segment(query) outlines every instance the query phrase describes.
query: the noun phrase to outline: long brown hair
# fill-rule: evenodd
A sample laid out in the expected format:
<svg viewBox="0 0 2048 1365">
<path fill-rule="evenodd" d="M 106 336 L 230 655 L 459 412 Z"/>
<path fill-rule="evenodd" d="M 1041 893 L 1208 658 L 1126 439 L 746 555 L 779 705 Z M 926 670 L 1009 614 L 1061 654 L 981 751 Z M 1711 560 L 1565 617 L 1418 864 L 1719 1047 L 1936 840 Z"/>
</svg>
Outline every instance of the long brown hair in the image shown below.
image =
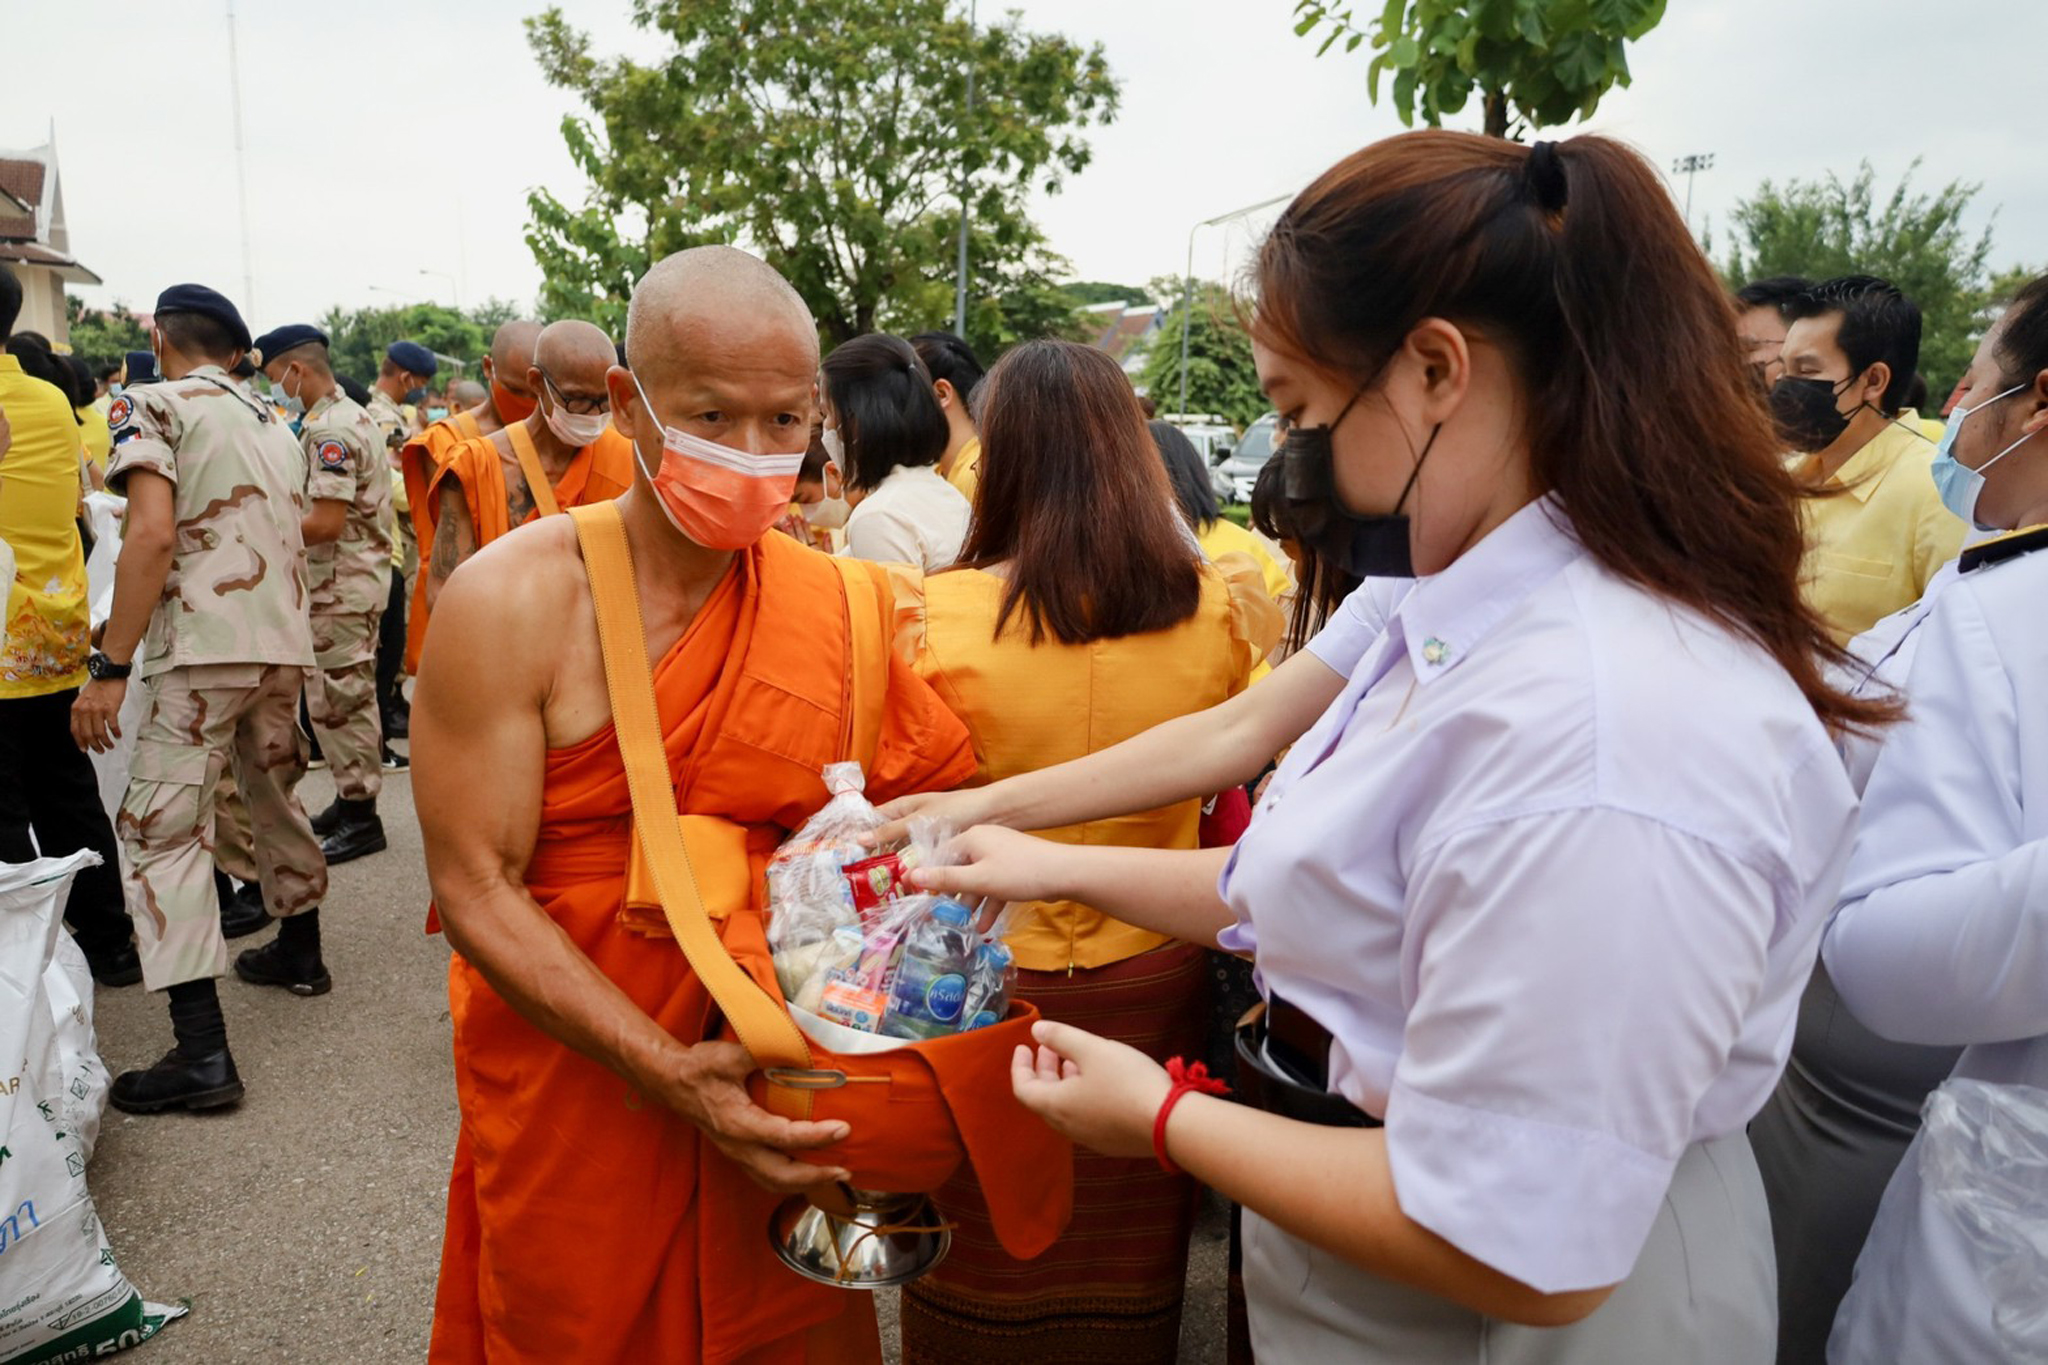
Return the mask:
<svg viewBox="0 0 2048 1365">
<path fill-rule="evenodd" d="M 1069 645 L 1166 629 L 1190 618 L 1200 606 L 1201 574 L 1197 550 L 1180 524 L 1169 484 L 1129 380 L 1108 353 L 1069 341 L 1028 341 L 1008 351 L 985 377 L 980 398 L 981 463 L 975 513 L 958 567 L 983 568 L 1007 561 L 1007 584 L 994 626 L 997 637 L 1020 610 L 1035 646 L 1048 635 Z"/>
<path fill-rule="evenodd" d="M 1825 666 L 1847 659 L 1801 595 L 1801 489 L 1784 462 L 1738 339 L 1732 308 L 1654 171 L 1639 153 L 1591 134 L 1533 148 L 1477 135 L 1428 129 L 1387 139 L 1343 159 L 1298 196 L 1277 223 L 1258 256 L 1256 333 L 1269 344 L 1338 375 L 1375 375 L 1420 320 L 1438 316 L 1504 346 L 1521 379 L 1532 476 L 1539 490 L 1556 495 L 1585 549 L 1611 572 L 1737 630 L 1771 653 L 1827 724 L 1864 729 L 1896 718 L 1896 703 L 1850 697 L 1828 683 Z"/>
</svg>

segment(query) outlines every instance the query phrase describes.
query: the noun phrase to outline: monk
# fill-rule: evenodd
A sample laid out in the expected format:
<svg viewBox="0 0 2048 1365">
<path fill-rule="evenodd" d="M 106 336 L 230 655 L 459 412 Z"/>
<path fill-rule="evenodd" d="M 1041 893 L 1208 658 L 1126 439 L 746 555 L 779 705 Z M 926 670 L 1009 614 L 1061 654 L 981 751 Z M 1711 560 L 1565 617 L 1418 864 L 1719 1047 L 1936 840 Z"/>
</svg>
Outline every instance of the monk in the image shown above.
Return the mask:
<svg viewBox="0 0 2048 1365">
<path fill-rule="evenodd" d="M 525 384 L 540 323 L 517 318 L 501 324 L 493 334 L 491 349 L 481 363 L 487 389 L 468 379 L 450 386 L 450 403 L 464 405 L 403 444 L 398 458 L 421 564 L 430 562 L 434 521 L 429 492 L 434 476 L 456 444 L 492 434 L 531 415 L 536 400 Z M 425 599 L 426 574 L 419 574 L 410 586 L 405 665 L 408 673 L 416 673 L 428 615 Z"/>
<path fill-rule="evenodd" d="M 415 789 L 433 892 L 452 948 L 450 991 L 460 1122 L 430 1359 L 436 1362 L 878 1362 L 872 1296 L 809 1283 L 778 1263 L 765 1230 L 776 1203 L 848 1173 L 794 1156 L 844 1137 L 844 1122 L 789 1122 L 751 1104 L 742 1085 L 753 1063 L 738 1043 L 706 1040 L 712 1002 L 676 943 L 622 920 L 632 809 L 610 710 L 589 583 L 570 516 L 520 526 L 456 570 L 440 596 L 414 703 Z M 659 261 L 634 291 L 627 330 L 634 368 L 606 374 L 612 418 L 636 459 L 632 487 L 619 501 L 679 811 L 736 823 L 754 863 L 752 902 L 710 907 L 714 915 L 757 913 L 766 854 L 826 800 L 820 767 L 843 756 L 853 722 L 880 727 L 866 790 L 872 799 L 956 785 L 975 770 L 966 730 L 900 659 L 863 696 L 865 716 L 848 716 L 852 653 L 845 582 L 832 560 L 770 529 L 790 500 L 795 466 L 811 425 L 818 345 L 808 308 L 772 267 L 731 247 L 699 247 Z M 687 475 L 710 448 L 733 478 L 714 487 Z"/>
<path fill-rule="evenodd" d="M 526 378 L 538 404 L 530 416 L 487 436 L 450 447 L 428 491 L 435 539 L 423 578 L 423 597 L 429 613 L 453 569 L 484 546 L 531 518 L 619 496 L 632 482 L 632 448 L 610 425 L 606 376 L 615 364 L 615 346 L 604 332 L 589 322 L 569 320 L 549 325 L 538 336 Z"/>
</svg>

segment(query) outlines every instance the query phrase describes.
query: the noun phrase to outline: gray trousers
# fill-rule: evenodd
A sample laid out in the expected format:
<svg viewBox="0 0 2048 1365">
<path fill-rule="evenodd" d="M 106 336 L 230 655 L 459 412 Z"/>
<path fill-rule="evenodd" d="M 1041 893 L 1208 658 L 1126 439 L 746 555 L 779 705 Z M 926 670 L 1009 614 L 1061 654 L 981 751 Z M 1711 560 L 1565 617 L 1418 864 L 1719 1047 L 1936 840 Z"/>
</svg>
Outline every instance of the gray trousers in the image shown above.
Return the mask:
<svg viewBox="0 0 2048 1365">
<path fill-rule="evenodd" d="M 1380 1362 L 1410 1365 L 1769 1365 L 1775 1349 L 1775 1290 L 1769 1222 L 1756 1166 L 1745 1135 L 1736 1134 L 1695 1144 L 1680 1159 L 1669 1193 L 1632 1272 L 1600 1309 L 1576 1325 L 1545 1329 L 1509 1324 L 1368 1273 L 1277 1228 L 1247 1208 L 1243 1216 L 1244 1272 L 1254 1353 L 1262 1365 Z"/>
</svg>

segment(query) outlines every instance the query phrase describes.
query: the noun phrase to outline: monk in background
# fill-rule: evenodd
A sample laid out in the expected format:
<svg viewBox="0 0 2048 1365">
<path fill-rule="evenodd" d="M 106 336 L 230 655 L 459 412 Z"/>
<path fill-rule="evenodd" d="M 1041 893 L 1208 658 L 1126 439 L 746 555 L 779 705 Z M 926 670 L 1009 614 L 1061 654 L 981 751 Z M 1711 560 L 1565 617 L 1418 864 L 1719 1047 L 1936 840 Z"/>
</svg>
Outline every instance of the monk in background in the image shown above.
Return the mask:
<svg viewBox="0 0 2048 1365">
<path fill-rule="evenodd" d="M 840 1140 L 843 1122 L 790 1122 L 751 1104 L 743 1085 L 754 1063 L 738 1043 L 706 1040 L 714 1005 L 676 943 L 622 917 L 632 825 L 630 796 L 610 710 L 590 588 L 572 517 L 549 517 L 511 531 L 454 572 L 440 596 L 414 703 L 415 789 L 432 889 L 452 948 L 450 995 L 460 1120 L 430 1359 L 436 1362 L 878 1362 L 873 1296 L 810 1283 L 779 1264 L 766 1233 L 776 1203 L 848 1174 L 792 1155 Z M 848 733 L 879 727 L 866 790 L 873 800 L 957 785 L 976 768 L 966 729 L 893 654 L 882 686 L 849 689 L 855 659 L 846 585 L 834 561 L 770 529 L 788 505 L 813 416 L 818 343 L 809 309 L 772 267 L 731 247 L 699 247 L 659 261 L 634 292 L 627 330 L 634 368 L 605 375 L 613 420 L 635 460 L 631 489 L 615 504 L 627 535 L 668 763 L 681 813 L 732 823 L 753 873 L 708 906 L 713 915 L 758 913 L 767 853 L 827 800 L 820 769 L 848 754 Z M 887 621 L 887 578 L 869 567 Z M 549 370 L 567 396 L 572 372 Z"/>
<path fill-rule="evenodd" d="M 480 363 L 488 389 L 468 379 L 450 385 L 449 400 L 459 408 L 404 443 L 397 458 L 406 504 L 410 509 L 420 565 L 430 562 L 434 517 L 429 494 L 433 478 L 458 443 L 488 436 L 532 415 L 536 400 L 525 384 L 541 325 L 533 320 L 515 319 L 501 324 L 493 334 L 490 351 Z M 427 622 L 424 574 L 417 574 L 409 586 L 405 665 L 407 673 L 416 673 Z"/>
<path fill-rule="evenodd" d="M 423 580 L 423 598 L 429 613 L 453 569 L 477 551 L 532 518 L 620 496 L 632 482 L 631 445 L 608 424 L 611 404 L 605 378 L 615 364 L 615 345 L 603 331 L 589 322 L 571 320 L 554 323 L 540 332 L 526 378 L 537 399 L 534 413 L 487 436 L 450 447 L 428 490 L 434 539 Z"/>
</svg>

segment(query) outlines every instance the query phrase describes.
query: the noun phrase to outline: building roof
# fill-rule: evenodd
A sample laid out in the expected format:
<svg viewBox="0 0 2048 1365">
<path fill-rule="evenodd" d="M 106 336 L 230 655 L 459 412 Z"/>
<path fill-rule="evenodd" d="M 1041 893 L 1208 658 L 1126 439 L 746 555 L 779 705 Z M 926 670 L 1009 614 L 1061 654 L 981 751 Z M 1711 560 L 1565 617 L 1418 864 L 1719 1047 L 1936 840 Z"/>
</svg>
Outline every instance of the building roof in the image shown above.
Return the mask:
<svg viewBox="0 0 2048 1365">
<path fill-rule="evenodd" d="M 96 284 L 103 281 L 70 254 L 53 136 L 43 146 L 19 152 L 0 151 L 0 259 L 53 269 L 66 282 Z"/>
<path fill-rule="evenodd" d="M 1134 307 L 1121 302 L 1088 307 L 1082 311 L 1099 327 L 1090 344 L 1107 352 L 1128 370 L 1141 355 L 1151 336 L 1163 325 L 1164 310 L 1157 305 Z"/>
</svg>

